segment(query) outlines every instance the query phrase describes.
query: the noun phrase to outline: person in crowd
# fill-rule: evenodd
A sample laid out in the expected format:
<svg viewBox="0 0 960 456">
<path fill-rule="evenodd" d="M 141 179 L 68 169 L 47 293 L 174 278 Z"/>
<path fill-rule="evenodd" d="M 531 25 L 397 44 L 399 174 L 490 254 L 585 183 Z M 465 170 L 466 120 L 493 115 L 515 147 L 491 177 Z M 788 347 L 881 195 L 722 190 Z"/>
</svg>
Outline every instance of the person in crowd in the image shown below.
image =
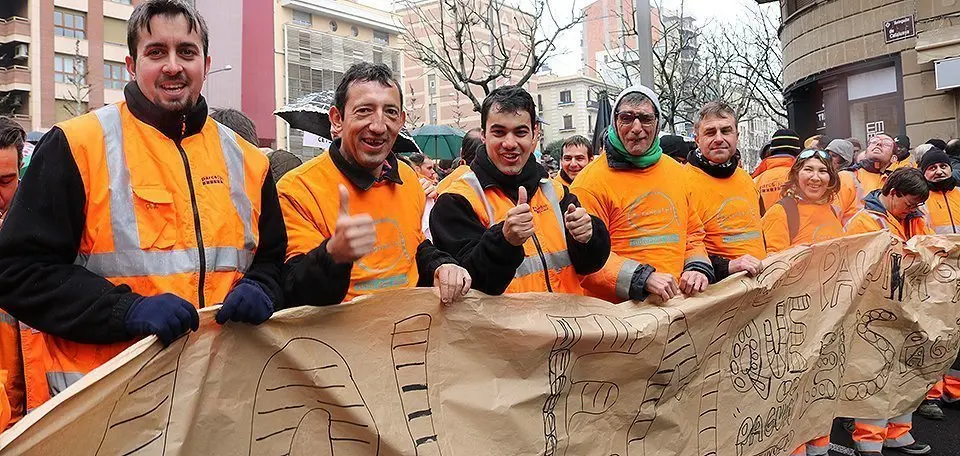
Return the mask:
<svg viewBox="0 0 960 456">
<path fill-rule="evenodd" d="M 4 377 L 0 384 L 0 432 L 9 424 L 13 424 L 25 414 L 25 387 L 23 379 L 23 364 L 20 347 L 19 322 L 4 311 L 0 310 L 0 377 Z M 0 116 L 0 227 L 3 223 L 4 216 L 8 211 L 19 184 L 22 159 L 26 133 L 19 123 L 5 116 Z M 2 418 L 6 412 L 6 423 Z"/>
<path fill-rule="evenodd" d="M 846 138 L 846 140 L 852 144 L 854 148 L 854 157 L 856 160 L 857 154 L 858 154 L 862 151 L 863 147 L 862 143 L 859 139 L 854 137 Z"/>
<path fill-rule="evenodd" d="M 941 139 L 937 138 L 931 138 L 924 144 L 928 144 L 933 146 L 941 150 L 941 151 L 945 151 L 945 150 L 947 146 L 947 142 Z"/>
<path fill-rule="evenodd" d="M 960 184 L 960 139 L 952 139 L 947 142 L 947 146 L 944 150 L 950 158 L 951 162 L 951 167 L 953 171 L 953 177 Z"/>
<path fill-rule="evenodd" d="M 61 391 L 144 336 L 155 334 L 165 345 L 199 325 L 198 308 L 223 304 L 215 316 L 218 324 L 234 321 L 260 324 L 282 305 L 280 278 L 286 235 L 267 158 L 255 147 L 209 117 L 201 89 L 212 60 L 208 54 L 208 28 L 192 5 L 177 0 L 147 0 L 136 5 L 128 22 L 129 52 L 125 66 L 134 79 L 124 88 L 124 100 L 56 125 L 40 142 L 0 233 L 0 307 L 33 329 L 22 333 L 24 361 L 29 409 Z"/>
<path fill-rule="evenodd" d="M 928 152 L 937 148 L 936 146 L 928 143 L 926 143 L 919 145 L 913 149 L 912 154 L 911 160 L 917 164 L 919 170 L 919 164 L 922 160 L 922 157 Z M 937 149 L 942 152 L 944 149 Z"/>
<path fill-rule="evenodd" d="M 916 167 L 916 163 L 913 159 L 911 152 L 911 145 L 910 138 L 905 135 L 898 135 L 894 138 L 895 148 L 894 154 L 895 160 L 889 167 L 888 171 L 892 172 L 898 169 L 906 167 Z"/>
<path fill-rule="evenodd" d="M 916 235 L 933 234 L 919 208 L 928 199 L 929 189 L 923 172 L 915 168 L 903 168 L 892 173 L 880 189 L 871 191 L 864 199 L 864 208 L 858 211 L 845 226 L 846 234 L 851 235 L 880 231 L 886 229 L 903 243 Z M 910 431 L 912 427 L 912 413 L 908 413 L 888 419 L 855 419 L 855 428 L 853 434 L 855 449 L 863 456 L 881 456 L 884 447 L 908 454 L 928 454 L 931 450 L 930 446 L 916 442 Z"/>
<path fill-rule="evenodd" d="M 548 179 L 545 169 L 531 155 L 539 139 L 540 129 L 536 121 L 536 106 L 530 94 L 519 86 L 503 86 L 492 91 L 484 100 L 481 107 L 481 122 L 486 152 L 477 155 L 467 172 L 440 194 L 430 220 L 430 227 L 439 248 L 452 254 L 473 275 L 475 288 L 487 294 L 530 292 L 553 292 L 581 294 L 580 276 L 600 270 L 610 251 L 609 234 L 604 223 L 581 208 L 578 199 L 559 183 Z"/>
<path fill-rule="evenodd" d="M 571 185 L 578 174 L 584 168 L 592 161 L 594 156 L 592 143 L 586 138 L 580 135 L 574 135 L 564 140 L 561 149 L 561 159 L 560 161 L 561 169 L 556 179 L 562 185 L 567 186 Z"/>
<path fill-rule="evenodd" d="M 815 149 L 807 149 L 800 153 L 790 171 L 781 193 L 782 199 L 765 213 L 762 219 L 762 227 L 767 254 L 773 254 L 798 245 L 817 243 L 844 236 L 844 232 L 838 212 L 831 204 L 840 188 L 840 179 L 834 166 L 835 160 L 828 152 Z M 830 439 L 829 435 L 830 429 L 826 428 L 823 435 L 802 445 L 791 454 L 797 456 L 824 456 L 828 454 Z M 834 140 L 831 145 L 838 141 Z"/>
<path fill-rule="evenodd" d="M 269 154 L 269 161 L 272 175 L 275 181 L 279 181 L 285 174 L 301 165 L 303 162 L 299 157 L 285 150 L 279 149 Z"/>
<path fill-rule="evenodd" d="M 854 146 L 849 141 L 842 139 L 836 139 L 831 141 L 824 150 L 829 153 L 834 165 L 833 169 L 838 170 L 843 169 L 852 164 L 854 156 Z"/>
<path fill-rule="evenodd" d="M 439 182 L 439 177 L 436 168 L 436 162 L 428 156 L 422 153 L 415 153 L 408 156 L 409 159 L 414 169 L 420 177 L 427 180 L 432 184 L 435 184 Z"/>
<path fill-rule="evenodd" d="M 881 133 L 871 138 L 864 152 L 864 159 L 849 168 L 840 172 L 841 186 L 837 203 L 842 212 L 842 219 L 846 224 L 863 206 L 865 197 L 874 190 L 881 188 L 888 174 L 888 169 L 895 160 L 895 143 L 893 138 L 886 134 Z"/>
<path fill-rule="evenodd" d="M 217 108 L 209 115 L 212 119 L 229 128 L 242 138 L 251 144 L 259 147 L 260 144 L 255 125 L 253 121 L 241 111 L 231 108 Z"/>
<path fill-rule="evenodd" d="M 771 143 L 767 142 L 769 143 L 764 144 L 760 151 L 759 156 L 761 160 L 765 159 L 770 156 L 771 150 L 770 152 L 771 144 Z M 751 177 L 755 177 L 757 176 L 753 176 Z"/>
<path fill-rule="evenodd" d="M 960 234 L 960 189 L 957 189 L 957 182 L 953 177 L 950 156 L 930 143 L 924 145 L 933 148 L 924 154 L 919 169 L 924 172 L 924 177 L 930 190 L 930 195 L 922 210 L 928 226 L 937 234 Z M 929 419 L 940 420 L 944 419 L 944 414 L 939 405 L 941 401 L 956 402 L 960 397 L 960 373 L 956 362 L 954 367 L 931 389 L 926 398 L 917 409 L 917 414 Z"/>
<path fill-rule="evenodd" d="M 775 132 L 771 140 L 770 154 L 767 158 L 762 160 L 760 164 L 753 174 L 755 186 L 760 193 L 762 200 L 761 213 L 779 201 L 782 187 L 786 181 L 790 168 L 793 164 L 796 156 L 801 150 L 800 138 L 795 131 L 787 129 L 781 129 Z"/>
<path fill-rule="evenodd" d="M 451 183 L 456 181 L 464 174 L 470 170 L 470 165 L 479 153 L 484 153 L 484 146 L 482 134 L 482 129 L 476 128 L 466 131 L 461 147 L 459 165 L 437 185 L 438 194 L 447 189 Z"/>
<path fill-rule="evenodd" d="M 455 167 L 454 160 L 452 159 L 442 159 L 437 161 L 436 165 L 436 169 L 438 176 L 438 182 L 443 179 L 451 173 Z M 456 160 L 459 162 L 459 159 Z"/>
<path fill-rule="evenodd" d="M 760 271 L 760 261 L 766 256 L 760 221 L 760 194 L 749 175 L 739 166 L 737 114 L 727 103 L 714 101 L 706 104 L 699 110 L 694 127 L 697 149 L 691 152 L 689 161 L 685 166 L 685 176 L 690 207 L 702 221 L 704 232 L 704 244 L 712 265 L 716 281 L 722 280 L 730 275 L 743 271 L 752 277 Z"/>
<path fill-rule="evenodd" d="M 825 150 L 826 148 L 832 140 L 830 137 L 821 134 L 810 137 L 805 141 L 803 145 L 804 149 L 810 149 Z"/>
<path fill-rule="evenodd" d="M 676 135 L 665 135 L 660 137 L 660 141 L 663 154 L 672 158 L 681 164 L 685 164 L 690 153 L 696 146 L 692 143 L 685 140 L 682 136 Z"/>
<path fill-rule="evenodd" d="M 392 149 L 405 119 L 401 89 L 389 68 L 383 64 L 357 63 L 348 68 L 336 90 L 334 103 L 329 112 L 330 121 L 340 132 L 327 153 L 313 158 L 286 175 L 277 185 L 289 239 L 284 286 L 289 305 L 333 305 L 365 295 L 414 286 L 438 286 L 441 302 L 448 303 L 461 298 L 471 288 L 471 277 L 452 257 L 438 250 L 424 235 L 421 224 L 425 207 L 425 195 L 415 171 L 398 160 Z"/>
<path fill-rule="evenodd" d="M 715 276 L 703 242 L 703 224 L 688 200 L 688 183 L 683 179 L 684 167 L 674 160 L 664 156 L 657 133 L 663 121 L 663 112 L 656 94 L 646 86 L 636 85 L 626 89 L 619 94 L 613 107 L 613 121 L 608 129 L 604 153 L 579 174 L 571 189 L 589 213 L 597 215 L 610 230 L 612 251 L 603 269 L 586 277 L 583 283 L 588 294 L 614 302 L 646 299 L 651 293 L 666 301 L 681 294 L 691 296 L 703 291 Z"/>
</svg>

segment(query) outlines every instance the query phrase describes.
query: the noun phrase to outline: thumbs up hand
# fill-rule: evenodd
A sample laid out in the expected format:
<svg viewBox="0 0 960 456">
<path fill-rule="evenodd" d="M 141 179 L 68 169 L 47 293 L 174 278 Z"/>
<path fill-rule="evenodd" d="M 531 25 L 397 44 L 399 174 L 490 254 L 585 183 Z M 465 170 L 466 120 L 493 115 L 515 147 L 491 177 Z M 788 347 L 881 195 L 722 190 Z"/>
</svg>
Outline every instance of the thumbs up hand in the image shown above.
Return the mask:
<svg viewBox="0 0 960 456">
<path fill-rule="evenodd" d="M 505 218 L 502 229 L 504 236 L 508 243 L 515 246 L 520 246 L 534 234 L 533 214 L 527 200 L 527 192 L 525 188 L 521 186 L 518 192 L 518 201 L 516 206 L 508 211 Z"/>
<path fill-rule="evenodd" d="M 576 241 L 582 244 L 588 243 L 592 236 L 592 220 L 589 214 L 581 207 L 577 207 L 570 203 L 564 216 L 565 224 L 565 228 Z"/>
<path fill-rule="evenodd" d="M 339 214 L 334 232 L 326 245 L 326 249 L 336 263 L 350 263 L 358 260 L 372 251 L 376 241 L 376 230 L 371 216 L 367 214 L 362 214 L 354 216 L 349 216 L 349 194 L 347 188 L 343 185 L 339 185 L 339 192 L 340 203 L 339 208 Z"/>
</svg>

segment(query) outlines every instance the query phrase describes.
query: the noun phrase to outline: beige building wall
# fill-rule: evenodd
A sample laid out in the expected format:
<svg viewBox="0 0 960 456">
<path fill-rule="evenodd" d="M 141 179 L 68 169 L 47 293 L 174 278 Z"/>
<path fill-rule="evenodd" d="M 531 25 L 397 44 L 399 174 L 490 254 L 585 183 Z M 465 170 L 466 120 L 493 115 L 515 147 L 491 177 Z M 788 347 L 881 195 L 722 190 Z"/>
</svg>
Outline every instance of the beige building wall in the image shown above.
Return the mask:
<svg viewBox="0 0 960 456">
<path fill-rule="evenodd" d="M 592 137 L 597 115 L 597 93 L 605 87 L 601 80 L 581 75 L 574 76 L 542 78 L 538 81 L 539 109 L 544 120 L 547 124 L 543 126 L 543 139 L 545 144 L 558 140 L 562 140 L 575 135 L 581 135 L 588 138 Z M 561 93 L 570 91 L 570 102 L 561 101 Z M 569 115 L 572 121 L 572 128 L 567 128 L 564 120 Z M 608 90 L 616 92 L 611 86 Z"/>
</svg>

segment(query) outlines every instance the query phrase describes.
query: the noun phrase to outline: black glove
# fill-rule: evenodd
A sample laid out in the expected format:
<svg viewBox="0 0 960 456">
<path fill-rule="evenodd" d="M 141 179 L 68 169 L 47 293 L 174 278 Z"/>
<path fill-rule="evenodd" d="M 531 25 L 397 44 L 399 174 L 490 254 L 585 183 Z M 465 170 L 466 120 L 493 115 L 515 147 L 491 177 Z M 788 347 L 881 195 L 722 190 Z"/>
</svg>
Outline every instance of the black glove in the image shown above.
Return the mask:
<svg viewBox="0 0 960 456">
<path fill-rule="evenodd" d="M 228 321 L 233 321 L 249 323 L 257 325 L 267 321 L 274 311 L 272 300 L 255 281 L 242 279 L 228 294 L 216 316 L 217 324 L 223 324 Z"/>
<path fill-rule="evenodd" d="M 132 334 L 139 337 L 155 334 L 166 347 L 189 330 L 197 331 L 199 324 L 199 316 L 195 307 L 187 301 L 173 294 L 166 293 L 157 296 L 143 297 L 134 302 L 128 310 L 125 319 L 126 329 Z"/>
</svg>

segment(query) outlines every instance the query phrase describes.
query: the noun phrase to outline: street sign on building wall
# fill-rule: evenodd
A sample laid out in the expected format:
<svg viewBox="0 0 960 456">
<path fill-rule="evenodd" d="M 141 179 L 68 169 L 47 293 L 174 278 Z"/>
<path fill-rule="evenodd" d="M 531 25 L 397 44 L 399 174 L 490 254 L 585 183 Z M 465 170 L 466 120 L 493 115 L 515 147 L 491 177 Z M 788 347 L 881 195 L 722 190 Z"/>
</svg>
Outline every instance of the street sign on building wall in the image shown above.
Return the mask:
<svg viewBox="0 0 960 456">
<path fill-rule="evenodd" d="M 916 32 L 914 18 L 912 15 L 894 19 L 892 20 L 885 21 L 883 26 L 884 30 L 885 41 L 887 44 L 906 39 L 916 37 Z"/>
</svg>

